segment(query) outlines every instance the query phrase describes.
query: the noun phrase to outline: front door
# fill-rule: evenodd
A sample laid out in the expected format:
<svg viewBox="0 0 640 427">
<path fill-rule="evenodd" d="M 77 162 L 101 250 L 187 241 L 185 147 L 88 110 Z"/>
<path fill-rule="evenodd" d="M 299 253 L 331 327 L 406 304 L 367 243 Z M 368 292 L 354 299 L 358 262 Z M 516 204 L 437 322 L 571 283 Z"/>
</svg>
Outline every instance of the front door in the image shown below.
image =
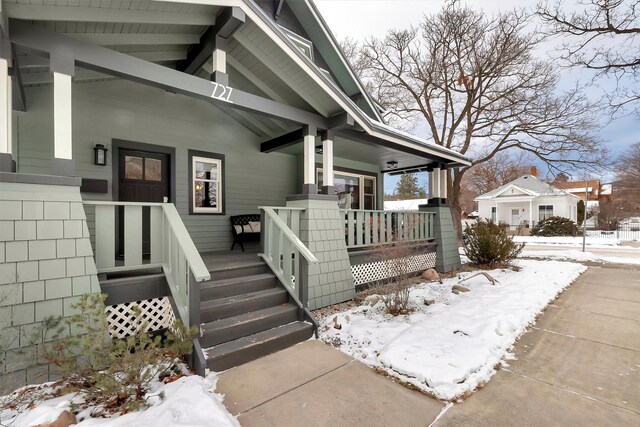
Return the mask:
<svg viewBox="0 0 640 427">
<path fill-rule="evenodd" d="M 519 224 L 520 220 L 520 216 L 519 214 L 520 210 L 513 208 L 515 209 L 511 209 L 511 220 L 510 224 L 512 229 L 516 229 Z"/>
<path fill-rule="evenodd" d="M 130 149 L 118 148 L 118 165 L 119 175 L 118 200 L 130 202 L 148 202 L 161 203 L 169 200 L 170 190 L 169 155 Z M 142 227 L 143 225 L 143 254 L 150 254 L 149 207 L 143 209 Z M 118 254 L 124 255 L 124 227 L 119 225 Z M 119 209 L 119 224 L 124 224 L 124 209 Z"/>
</svg>

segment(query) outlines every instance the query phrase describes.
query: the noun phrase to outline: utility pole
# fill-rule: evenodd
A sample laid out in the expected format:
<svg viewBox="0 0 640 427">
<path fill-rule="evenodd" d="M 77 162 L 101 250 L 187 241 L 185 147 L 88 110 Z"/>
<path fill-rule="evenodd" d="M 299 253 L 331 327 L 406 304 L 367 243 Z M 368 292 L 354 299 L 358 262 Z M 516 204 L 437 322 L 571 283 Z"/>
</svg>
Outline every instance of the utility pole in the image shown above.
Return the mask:
<svg viewBox="0 0 640 427">
<path fill-rule="evenodd" d="M 585 201 L 584 205 L 583 224 L 583 243 L 582 245 L 583 253 L 585 252 L 586 242 L 586 226 L 588 198 L 588 179 L 585 179 Z"/>
</svg>

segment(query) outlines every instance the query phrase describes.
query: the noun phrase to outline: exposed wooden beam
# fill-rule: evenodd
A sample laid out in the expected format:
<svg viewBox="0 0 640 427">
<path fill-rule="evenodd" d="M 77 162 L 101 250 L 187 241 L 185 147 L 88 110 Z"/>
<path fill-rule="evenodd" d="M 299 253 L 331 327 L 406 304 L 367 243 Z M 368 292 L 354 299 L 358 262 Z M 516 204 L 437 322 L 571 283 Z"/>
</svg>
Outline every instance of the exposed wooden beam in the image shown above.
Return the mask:
<svg viewBox="0 0 640 427">
<path fill-rule="evenodd" d="M 285 79 L 276 71 L 281 67 L 274 60 L 261 51 L 252 47 L 251 42 L 243 34 L 239 33 L 235 35 L 235 40 L 239 42 L 242 46 L 254 55 L 263 65 L 271 70 L 274 70 L 275 73 L 282 82 L 289 87 L 299 96 L 313 108 L 321 114 L 325 116 L 329 116 L 329 111 L 314 100 L 302 86 L 290 79 Z"/>
<path fill-rule="evenodd" d="M 96 7 L 74 6 L 56 6 L 24 4 L 4 3 L 4 7 L 9 18 L 24 20 L 59 21 L 89 22 L 134 23 L 189 25 L 205 26 L 215 23 L 215 15 L 204 13 L 184 13 L 149 11 L 125 9 L 111 9 Z"/>
<path fill-rule="evenodd" d="M 345 112 L 333 116 L 328 119 L 329 129 L 336 130 L 344 129 L 348 129 L 352 128 L 355 124 L 354 118 L 349 114 Z"/>
<path fill-rule="evenodd" d="M 151 62 L 156 62 L 177 61 L 185 59 L 187 55 L 185 51 L 147 51 L 143 52 L 125 52 L 125 54 L 131 56 Z"/>
<path fill-rule="evenodd" d="M 39 72 L 37 73 L 26 73 L 22 75 L 22 81 L 24 85 L 44 84 L 52 83 L 53 79 L 51 72 Z M 102 79 L 114 78 L 107 74 L 89 70 L 77 69 L 73 79 L 74 82 L 78 82 Z"/>
<path fill-rule="evenodd" d="M 194 76 L 103 47 L 82 42 L 52 31 L 16 21 L 12 27 L 11 42 L 26 50 L 48 55 L 63 55 L 73 58 L 76 64 L 84 68 L 109 74 L 118 77 L 193 97 L 228 108 L 242 109 L 254 113 L 303 125 L 310 125 L 326 130 L 327 122 L 325 117 L 297 108 L 233 88 L 228 87 Z"/>
<path fill-rule="evenodd" d="M 123 33 L 65 33 L 69 36 L 79 40 L 100 45 L 189 45 L 199 43 L 200 38 L 200 34 L 157 34 L 137 33 L 133 34 Z"/>
<path fill-rule="evenodd" d="M 306 127 L 304 127 L 288 133 L 271 139 L 267 141 L 261 143 L 261 152 L 267 153 L 279 150 L 283 148 L 303 142 L 303 140 L 307 133 Z"/>
<path fill-rule="evenodd" d="M 209 28 L 199 40 L 199 45 L 194 47 L 189 53 L 188 59 L 178 65 L 178 69 L 190 74 L 194 74 L 211 56 L 218 42 L 216 38 L 228 39 L 244 23 L 246 18 L 244 12 L 238 7 L 224 8 L 221 13 L 217 16 L 215 25 Z"/>
<path fill-rule="evenodd" d="M 11 71 L 12 77 L 13 92 L 12 99 L 13 109 L 19 111 L 26 111 L 26 98 L 23 85 L 22 76 L 19 67 L 19 63 L 16 56 L 14 50 L 13 55 L 13 66 Z"/>
</svg>

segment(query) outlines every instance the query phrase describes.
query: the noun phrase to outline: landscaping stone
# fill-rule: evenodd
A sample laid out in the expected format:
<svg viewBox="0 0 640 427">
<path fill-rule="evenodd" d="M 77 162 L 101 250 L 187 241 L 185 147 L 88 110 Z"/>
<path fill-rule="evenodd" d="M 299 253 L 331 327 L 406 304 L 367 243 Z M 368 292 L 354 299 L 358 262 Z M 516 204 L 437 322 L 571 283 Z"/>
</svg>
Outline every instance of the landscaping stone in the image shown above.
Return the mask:
<svg viewBox="0 0 640 427">
<path fill-rule="evenodd" d="M 437 281 L 441 283 L 442 283 L 442 281 L 439 274 L 435 269 L 431 268 L 429 268 L 422 273 L 421 276 L 422 279 L 428 281 Z"/>
<path fill-rule="evenodd" d="M 435 304 L 435 300 L 433 299 L 424 299 L 424 305 L 430 306 L 431 305 Z"/>
<path fill-rule="evenodd" d="M 457 284 L 452 286 L 452 292 L 455 294 L 463 293 L 468 292 L 471 290 L 459 284 Z"/>
</svg>

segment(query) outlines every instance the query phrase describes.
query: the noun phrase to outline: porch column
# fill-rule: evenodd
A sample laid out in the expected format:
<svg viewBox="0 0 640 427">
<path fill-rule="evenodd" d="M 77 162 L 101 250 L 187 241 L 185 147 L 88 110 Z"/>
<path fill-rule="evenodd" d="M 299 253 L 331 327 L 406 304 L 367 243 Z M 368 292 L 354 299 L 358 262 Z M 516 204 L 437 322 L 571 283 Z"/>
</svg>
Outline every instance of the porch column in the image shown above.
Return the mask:
<svg viewBox="0 0 640 427">
<path fill-rule="evenodd" d="M 12 149 L 12 79 L 9 73 L 9 69 L 11 61 L 11 46 L 9 42 L 5 40 L 0 40 L 0 171 L 5 172 L 10 172 L 13 170 Z"/>
<path fill-rule="evenodd" d="M 532 200 L 529 200 L 529 227 L 532 227 L 533 225 L 533 207 Z"/>
<path fill-rule="evenodd" d="M 224 85 L 228 85 L 228 75 L 226 71 L 226 47 L 227 43 L 226 40 L 219 36 L 215 36 L 215 46 L 212 55 L 212 73 L 211 80 L 217 83 Z"/>
<path fill-rule="evenodd" d="M 72 156 L 72 78 L 74 74 L 74 68 L 75 64 L 73 59 L 59 56 L 52 56 L 50 67 L 53 73 L 54 91 L 54 157 L 52 167 L 52 172 L 54 175 L 75 176 L 75 163 Z"/>
<path fill-rule="evenodd" d="M 440 182 L 440 198 L 445 199 L 447 199 L 447 194 L 448 176 L 449 174 L 447 169 L 443 168 L 441 171 Z"/>
<path fill-rule="evenodd" d="M 439 167 L 435 167 L 432 172 L 429 172 L 430 176 L 429 175 L 430 185 L 430 190 L 429 199 L 439 199 L 441 196 L 441 170 Z"/>
<path fill-rule="evenodd" d="M 305 128 L 305 135 L 303 139 L 304 155 L 303 163 L 304 167 L 303 175 L 304 179 L 303 184 L 303 194 L 317 194 L 317 187 L 315 177 L 315 140 L 317 129 L 313 126 L 310 125 Z"/>
<path fill-rule="evenodd" d="M 331 195 L 335 194 L 334 181 L 333 136 L 332 132 L 328 131 L 324 131 L 321 133 L 323 156 L 323 182 L 322 193 Z"/>
</svg>

